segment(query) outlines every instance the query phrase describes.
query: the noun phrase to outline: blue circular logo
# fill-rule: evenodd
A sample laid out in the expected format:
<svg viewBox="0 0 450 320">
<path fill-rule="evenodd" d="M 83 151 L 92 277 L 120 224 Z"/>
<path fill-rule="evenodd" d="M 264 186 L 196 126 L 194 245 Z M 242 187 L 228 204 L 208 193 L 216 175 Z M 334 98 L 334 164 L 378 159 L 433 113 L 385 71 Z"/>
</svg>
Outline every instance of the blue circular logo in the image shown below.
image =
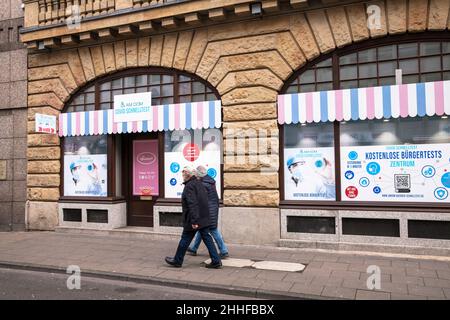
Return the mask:
<svg viewBox="0 0 450 320">
<path fill-rule="evenodd" d="M 345 172 L 345 178 L 349 180 L 350 180 L 354 178 L 354 172 L 350 170 L 349 170 Z"/>
<path fill-rule="evenodd" d="M 180 170 L 180 166 L 177 162 L 173 162 L 172 164 L 171 162 L 170 169 L 172 173 L 176 173 Z"/>
<path fill-rule="evenodd" d="M 207 176 L 208 174 L 211 178 L 215 179 L 217 175 L 217 171 L 213 168 L 209 168 L 207 171 Z"/>
<path fill-rule="evenodd" d="M 323 160 L 317 160 L 316 162 L 315 160 L 315 165 L 317 168 L 321 168 L 323 165 Z"/>
<path fill-rule="evenodd" d="M 374 175 L 376 175 L 381 172 L 379 171 L 381 170 L 380 165 L 376 162 L 371 162 L 367 164 L 366 169 L 369 174 Z"/>
<path fill-rule="evenodd" d="M 434 196 L 439 200 L 445 200 L 448 196 L 448 192 L 445 188 L 439 187 L 434 190 Z"/>
<path fill-rule="evenodd" d="M 359 184 L 363 187 L 365 187 L 369 186 L 370 182 L 370 181 L 367 177 L 363 177 L 359 180 Z"/>
<path fill-rule="evenodd" d="M 173 179 L 170 179 L 170 183 L 173 187 L 174 186 L 177 184 L 177 180 L 175 178 L 171 178 Z"/>
<path fill-rule="evenodd" d="M 446 188 L 450 188 L 450 172 L 446 172 L 448 173 L 443 174 L 441 178 L 441 182 Z"/>
<path fill-rule="evenodd" d="M 435 168 L 433 166 L 427 165 L 423 167 L 421 171 L 422 175 L 426 178 L 430 178 L 434 176 L 436 172 Z"/>
<path fill-rule="evenodd" d="M 356 160 L 358 157 L 358 153 L 356 151 L 353 151 L 349 152 L 348 156 L 350 160 Z"/>
<path fill-rule="evenodd" d="M 381 192 L 381 188 L 378 186 L 377 186 L 373 188 L 373 192 L 376 194 L 382 193 Z"/>
</svg>

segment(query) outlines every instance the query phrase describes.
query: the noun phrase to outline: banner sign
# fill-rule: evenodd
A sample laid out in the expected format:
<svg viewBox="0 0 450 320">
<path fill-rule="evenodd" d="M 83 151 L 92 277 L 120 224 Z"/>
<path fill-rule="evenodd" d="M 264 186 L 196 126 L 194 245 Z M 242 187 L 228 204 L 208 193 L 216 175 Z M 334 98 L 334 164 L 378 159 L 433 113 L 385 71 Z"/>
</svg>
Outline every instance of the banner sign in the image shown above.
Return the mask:
<svg viewBox="0 0 450 320">
<path fill-rule="evenodd" d="M 341 162 L 342 200 L 349 201 L 367 201 L 432 202 L 437 203 L 450 202 L 449 192 L 450 188 L 450 144 L 420 144 L 416 145 L 361 146 L 341 148 Z"/>
<path fill-rule="evenodd" d="M 134 121 L 151 120 L 153 113 L 151 109 L 151 103 L 152 101 L 151 92 L 147 92 L 143 93 L 139 93 L 120 95 L 114 95 L 114 103 L 113 116 L 114 122 L 127 122 Z"/>
<path fill-rule="evenodd" d="M 336 196 L 335 186 L 334 157 L 334 147 L 323 147 L 321 148 L 288 148 L 284 150 L 284 154 L 285 164 L 284 162 L 285 196 L 285 200 L 335 200 Z"/>
<path fill-rule="evenodd" d="M 97 154 L 95 155 L 64 155 L 64 196 L 96 196 L 107 197 L 107 154 Z"/>
<path fill-rule="evenodd" d="M 45 133 L 56 134 L 56 116 L 47 115 L 35 113 L 35 131 L 41 133 Z"/>
<path fill-rule="evenodd" d="M 159 196 L 159 185 L 158 162 L 158 140 L 133 140 L 133 195 L 139 196 L 152 195 Z"/>
</svg>

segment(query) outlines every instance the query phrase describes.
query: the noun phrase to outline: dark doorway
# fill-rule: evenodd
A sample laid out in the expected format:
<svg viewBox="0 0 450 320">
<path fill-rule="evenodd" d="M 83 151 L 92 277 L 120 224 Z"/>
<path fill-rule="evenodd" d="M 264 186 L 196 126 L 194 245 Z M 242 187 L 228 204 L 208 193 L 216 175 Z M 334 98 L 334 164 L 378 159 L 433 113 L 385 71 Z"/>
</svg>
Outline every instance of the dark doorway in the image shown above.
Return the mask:
<svg viewBox="0 0 450 320">
<path fill-rule="evenodd" d="M 159 175 L 161 155 L 160 150 L 160 146 L 157 133 L 145 133 L 127 134 L 123 135 L 122 155 L 123 167 L 123 180 L 124 191 L 127 202 L 127 226 L 153 227 L 153 207 L 161 191 L 159 187 L 160 186 Z"/>
</svg>

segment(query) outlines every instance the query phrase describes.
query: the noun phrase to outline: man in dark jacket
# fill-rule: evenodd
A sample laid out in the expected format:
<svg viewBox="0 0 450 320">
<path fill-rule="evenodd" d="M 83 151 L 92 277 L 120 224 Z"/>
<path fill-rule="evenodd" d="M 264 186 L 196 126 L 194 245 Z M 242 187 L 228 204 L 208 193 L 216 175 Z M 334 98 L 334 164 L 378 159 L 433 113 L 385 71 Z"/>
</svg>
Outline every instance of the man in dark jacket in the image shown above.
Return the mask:
<svg viewBox="0 0 450 320">
<path fill-rule="evenodd" d="M 225 258 L 229 256 L 228 249 L 224 242 L 221 234 L 218 228 L 219 200 L 215 180 L 207 174 L 207 169 L 203 166 L 198 166 L 196 170 L 197 175 L 202 182 L 205 187 L 207 191 L 208 199 L 208 204 L 210 216 L 210 233 L 213 238 L 218 246 L 221 258 Z M 197 233 L 195 240 L 192 246 L 189 247 L 187 251 L 192 255 L 196 255 L 199 247 L 201 243 L 201 237 L 200 233 Z"/>
<path fill-rule="evenodd" d="M 208 199 L 206 190 L 200 181 L 195 177 L 195 170 L 189 167 L 185 167 L 182 172 L 185 186 L 182 195 L 183 227 L 183 232 L 174 258 L 166 257 L 165 262 L 175 267 L 181 267 L 183 263 L 184 257 L 189 246 L 197 231 L 199 232 L 203 241 L 208 249 L 211 260 L 211 263 L 206 265 L 207 268 L 221 268 L 222 264 L 216 249 L 212 238 L 209 233 L 210 219 L 208 204 Z"/>
</svg>

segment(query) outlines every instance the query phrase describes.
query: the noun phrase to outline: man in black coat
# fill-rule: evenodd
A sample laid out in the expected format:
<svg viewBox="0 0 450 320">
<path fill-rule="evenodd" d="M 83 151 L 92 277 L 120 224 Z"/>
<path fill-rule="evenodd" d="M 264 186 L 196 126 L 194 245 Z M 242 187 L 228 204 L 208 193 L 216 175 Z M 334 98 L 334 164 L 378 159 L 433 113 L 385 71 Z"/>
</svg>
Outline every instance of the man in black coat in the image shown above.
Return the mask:
<svg viewBox="0 0 450 320">
<path fill-rule="evenodd" d="M 166 257 L 165 262 L 175 267 L 181 267 L 183 263 L 184 257 L 189 246 L 197 231 L 199 232 L 209 252 L 211 263 L 206 265 L 207 268 L 221 268 L 222 264 L 209 231 L 210 221 L 207 192 L 203 185 L 195 176 L 195 170 L 189 167 L 185 167 L 182 172 L 185 186 L 182 194 L 183 228 L 183 232 L 174 258 Z"/>
</svg>

